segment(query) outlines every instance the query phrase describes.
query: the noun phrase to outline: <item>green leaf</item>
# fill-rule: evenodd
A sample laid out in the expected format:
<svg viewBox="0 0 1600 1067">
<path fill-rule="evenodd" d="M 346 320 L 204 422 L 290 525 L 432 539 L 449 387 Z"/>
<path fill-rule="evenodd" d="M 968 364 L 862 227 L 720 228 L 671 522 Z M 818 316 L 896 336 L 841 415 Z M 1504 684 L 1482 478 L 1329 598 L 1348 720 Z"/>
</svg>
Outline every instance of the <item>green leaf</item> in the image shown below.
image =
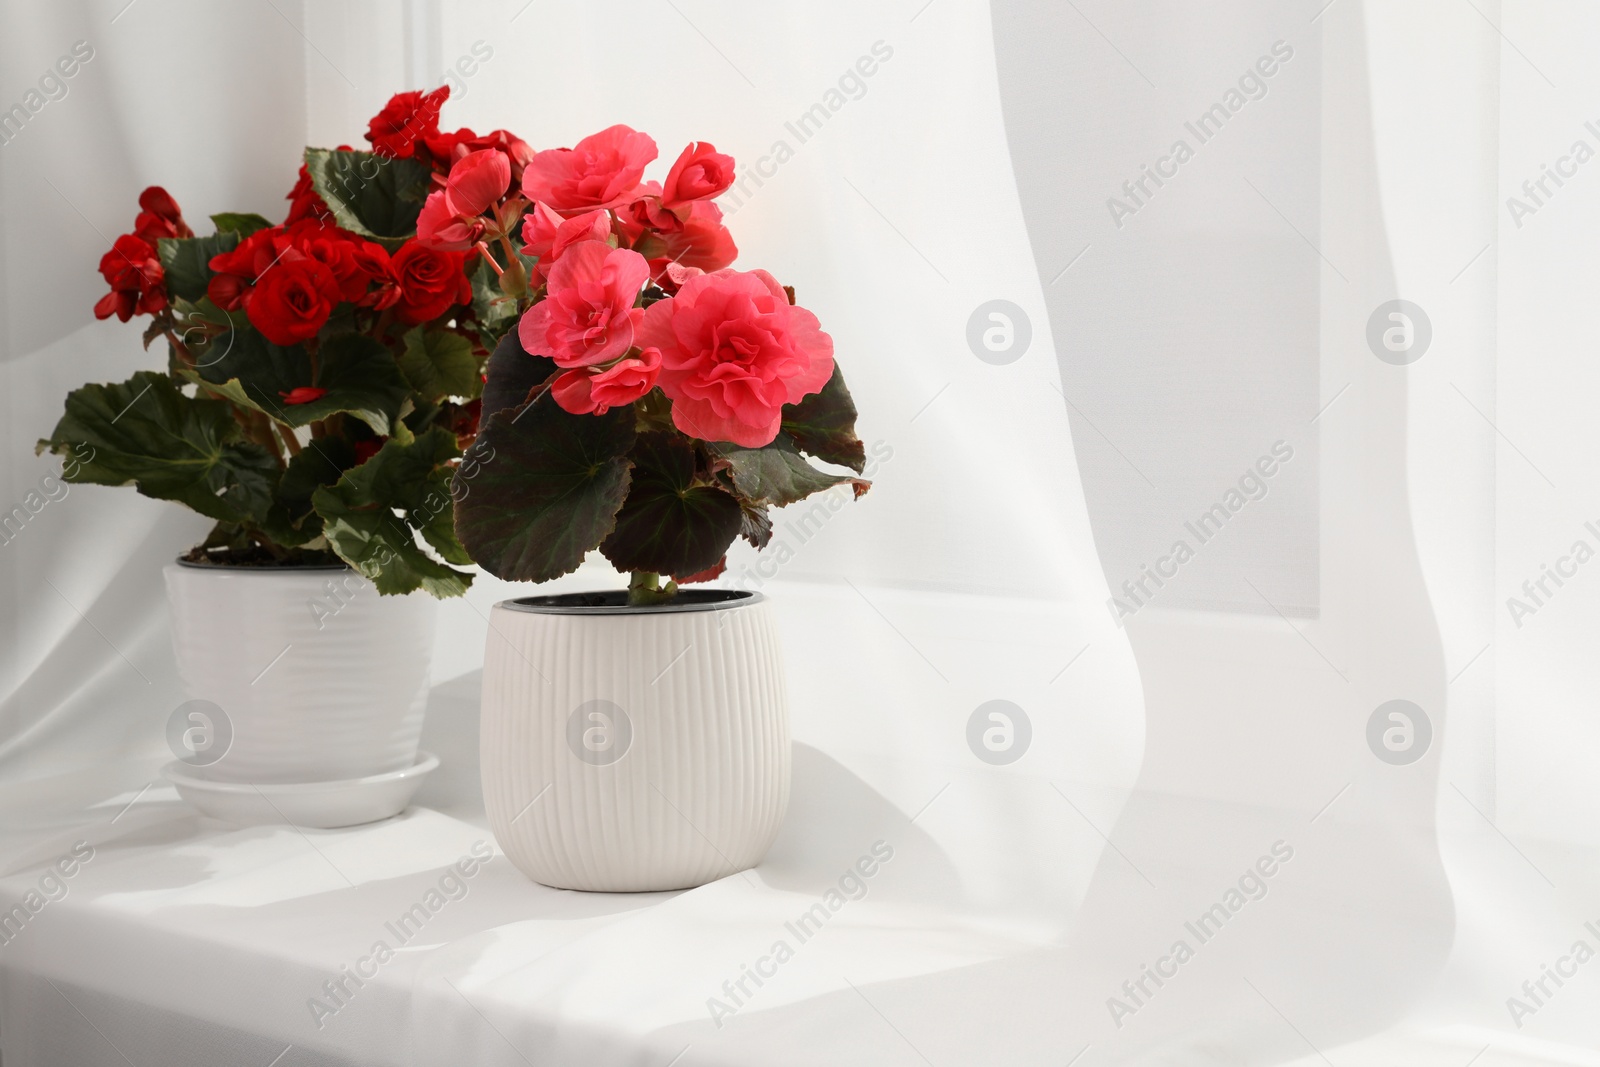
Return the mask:
<svg viewBox="0 0 1600 1067">
<path fill-rule="evenodd" d="M 374 338 L 358 334 L 342 334 L 326 339 L 319 350 L 319 370 L 315 385 L 328 390 L 326 395 L 311 403 L 288 409 L 306 409 L 294 415 L 296 425 L 303 425 L 337 411 L 348 412 L 363 421 L 378 435 L 388 435 L 410 395 L 409 385 L 388 348 Z"/>
<path fill-rule="evenodd" d="M 629 487 L 629 450 L 635 439 L 633 411 L 627 407 L 614 408 L 605 415 L 571 415 L 545 396 L 530 404 L 502 409 L 485 420 L 455 479 L 456 531 L 472 558 L 495 576 L 508 580 L 542 582 L 570 572 L 611 532 Z"/>
<path fill-rule="evenodd" d="M 469 276 L 472 288 L 471 306 L 474 320 L 486 346 L 492 348 L 501 338 L 514 329 L 520 316 L 521 306 L 518 298 L 507 294 L 501 283 L 501 278 L 486 257 L 479 257 Z M 515 252 L 516 260 L 521 264 L 523 280 L 529 279 L 538 259 Z M 497 264 L 504 257 L 496 253 Z"/>
<path fill-rule="evenodd" d="M 419 532 L 449 563 L 466 564 L 472 562 L 451 532 L 450 469 L 445 465 L 458 455 L 452 433 L 437 426 L 406 444 L 392 439 L 364 463 L 345 472 L 334 485 L 313 490 L 312 503 L 323 521 L 323 532 L 336 553 L 374 582 L 381 594 L 400 594 L 421 588 L 438 597 L 461 595 L 471 582 L 471 576 L 433 560 L 416 545 L 413 531 Z"/>
<path fill-rule="evenodd" d="M 640 434 L 630 457 L 634 465 L 631 489 L 617 517 L 615 529 L 601 545 L 601 552 L 620 570 L 689 575 L 714 567 L 741 528 L 742 512 L 738 499 L 715 485 L 695 484 L 695 452 L 689 440 L 674 432 L 651 431 Z"/>
<path fill-rule="evenodd" d="M 459 565 L 471 565 L 474 561 L 456 536 L 454 525 L 454 510 L 452 496 L 453 472 L 450 468 L 441 466 L 430 472 L 427 478 L 428 499 L 446 501 L 445 506 L 422 513 L 414 513 L 412 517 L 425 540 L 447 562 Z"/>
<path fill-rule="evenodd" d="M 484 331 L 497 336 L 514 324 L 518 316 L 518 300 L 504 293 L 499 287 L 499 276 L 481 256 L 470 276 L 472 291 L 472 305 L 474 317 Z M 534 262 L 527 257 L 523 257 L 525 262 Z"/>
<path fill-rule="evenodd" d="M 833 375 L 820 392 L 806 396 L 796 404 L 783 406 L 781 430 L 790 436 L 799 449 L 823 461 L 842 465 L 860 473 L 865 467 L 865 448 L 855 431 L 856 408 L 839 369 L 836 364 Z"/>
<path fill-rule="evenodd" d="M 481 419 L 485 422 L 493 413 L 509 408 L 517 408 L 526 403 L 530 391 L 551 378 L 558 369 L 554 361 L 547 357 L 530 354 L 522 347 L 518 334 L 513 330 L 502 338 L 490 355 L 485 367 L 486 380 L 482 394 Z"/>
<path fill-rule="evenodd" d="M 417 396 L 412 396 L 408 404 L 403 406 L 400 418 L 396 424 L 396 436 L 402 429 L 413 434 L 423 432 L 438 420 L 444 406 L 441 402 L 422 400 L 419 407 Z M 448 425 L 447 420 L 440 425 Z"/>
<path fill-rule="evenodd" d="M 454 435 L 444 427 L 432 427 L 408 443 L 392 439 L 364 464 L 346 476 L 345 481 L 364 498 L 400 511 L 406 519 L 447 562 L 466 566 L 473 562 L 455 536 L 451 490 L 452 468 L 446 464 L 459 457 Z"/>
<path fill-rule="evenodd" d="M 50 438 L 39 445 L 69 460 L 64 478 L 71 482 L 111 485 L 134 484 L 143 496 L 179 502 L 210 518 L 230 523 L 259 523 L 267 513 L 280 472 L 275 458 L 260 446 L 244 440 L 228 403 L 184 396 L 167 375 L 141 371 L 123 384 L 88 384 L 68 395 L 65 413 Z"/>
<path fill-rule="evenodd" d="M 214 273 L 208 264 L 214 256 L 233 250 L 239 242 L 240 234 L 231 232 L 220 232 L 212 236 L 187 238 L 162 238 L 157 241 L 157 251 L 165 276 L 165 285 L 169 298 L 197 301 L 206 295 L 207 284 Z"/>
<path fill-rule="evenodd" d="M 318 371 L 313 382 L 310 358 L 304 346 L 277 346 L 252 329 L 242 327 L 212 343 L 211 350 L 228 345 L 221 353 L 209 350 L 197 358 L 198 377 L 208 383 L 208 389 L 237 403 L 259 410 L 287 426 L 301 427 L 339 412 L 347 412 L 362 420 L 379 436 L 388 435 L 411 389 L 389 349 L 374 339 L 360 334 L 341 334 L 329 338 L 320 346 Z M 311 402 L 293 405 L 285 403 L 285 395 L 297 387 L 311 385 L 328 390 L 326 394 Z M 184 375 L 194 380 L 195 372 Z"/>
<path fill-rule="evenodd" d="M 282 395 L 297 387 L 312 385 L 312 370 L 309 356 L 303 345 L 283 346 L 272 344 L 245 322 L 239 322 L 235 327 L 204 344 L 190 346 L 195 362 L 194 369 L 184 374 L 188 379 L 208 383 L 210 393 L 226 395 L 233 402 L 261 411 L 288 425 L 300 425 L 289 417 Z"/>
<path fill-rule="evenodd" d="M 853 485 L 856 497 L 862 495 L 870 485 L 866 480 L 827 473 L 813 467 L 801 456 L 788 436 L 781 431 L 772 443 L 759 449 L 749 449 L 726 443 L 710 444 L 708 448 L 727 462 L 729 474 L 738 493 L 752 502 L 780 506 L 789 504 L 836 485 L 848 483 Z"/>
<path fill-rule="evenodd" d="M 181 374 L 191 360 L 202 365 L 224 358 L 237 341 L 235 334 L 240 327 L 248 328 L 247 314 L 241 309 L 230 312 L 222 310 L 206 295 L 195 301 L 176 297 L 172 302 L 176 320 L 172 332 L 188 354 L 188 359 L 180 357 L 177 346 L 168 342 L 169 370 L 175 374 Z M 156 329 L 162 324 L 154 321 L 146 336 L 146 344 L 165 331 Z"/>
<path fill-rule="evenodd" d="M 371 580 L 381 595 L 402 595 L 420 588 L 439 599 L 463 595 L 470 585 L 472 576 L 430 558 L 414 542 L 409 528 L 391 513 L 381 509 L 346 509 L 336 503 L 323 504 L 319 500 L 319 512 L 324 516 L 324 535 L 339 556 Z M 329 491 L 319 489 L 319 496 Z"/>
<path fill-rule="evenodd" d="M 179 336 L 192 353 L 211 343 L 220 343 L 219 352 L 227 348 L 223 334 L 236 328 L 249 326 L 247 315 L 242 309 L 229 312 L 218 307 L 208 296 L 203 295 L 194 301 L 177 297 L 171 302 L 177 315 Z M 216 333 L 216 338 L 206 335 Z"/>
<path fill-rule="evenodd" d="M 270 415 L 271 413 L 256 404 L 238 379 L 231 379 L 221 384 L 208 382 L 205 378 L 188 367 L 180 364 L 176 369 L 179 376 L 197 385 L 199 396 L 227 402 L 243 408 Z"/>
<path fill-rule="evenodd" d="M 418 326 L 404 334 L 405 350 L 399 360 L 399 366 L 415 391 L 429 401 L 438 401 L 447 397 L 474 398 L 481 394 L 483 383 L 471 342 L 459 335 L 445 330 L 424 330 Z"/>
<path fill-rule="evenodd" d="M 431 170 L 420 162 L 361 151 L 307 148 L 304 156 L 314 188 L 328 206 L 341 228 L 379 241 L 392 251 L 415 231 L 417 217 L 430 189 Z"/>
<path fill-rule="evenodd" d="M 313 495 L 318 488 L 332 485 L 357 462 L 353 446 L 342 437 L 326 436 L 310 442 L 301 452 L 290 459 L 280 481 L 275 500 L 263 528 L 273 541 L 288 548 L 303 545 L 321 535 L 324 521 L 313 509 Z"/>
<path fill-rule="evenodd" d="M 210 215 L 217 232 L 234 232 L 242 239 L 259 230 L 272 227 L 272 223 L 261 215 L 252 213 L 235 213 L 229 212 Z"/>
</svg>

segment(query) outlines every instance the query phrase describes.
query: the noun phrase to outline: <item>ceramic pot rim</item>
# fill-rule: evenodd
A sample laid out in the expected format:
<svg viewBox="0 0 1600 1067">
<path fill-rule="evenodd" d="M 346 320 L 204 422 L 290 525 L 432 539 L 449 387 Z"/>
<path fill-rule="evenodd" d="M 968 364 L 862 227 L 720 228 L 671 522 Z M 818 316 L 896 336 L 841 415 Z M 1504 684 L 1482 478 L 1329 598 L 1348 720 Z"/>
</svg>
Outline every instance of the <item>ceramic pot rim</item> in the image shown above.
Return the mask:
<svg viewBox="0 0 1600 1067">
<path fill-rule="evenodd" d="M 535 614 L 589 616 L 612 615 L 652 615 L 729 610 L 765 602 L 765 594 L 756 591 L 721 589 L 683 589 L 671 600 L 660 605 L 634 606 L 626 604 L 627 591 L 613 590 L 539 595 L 497 602 L 495 608 Z"/>
</svg>

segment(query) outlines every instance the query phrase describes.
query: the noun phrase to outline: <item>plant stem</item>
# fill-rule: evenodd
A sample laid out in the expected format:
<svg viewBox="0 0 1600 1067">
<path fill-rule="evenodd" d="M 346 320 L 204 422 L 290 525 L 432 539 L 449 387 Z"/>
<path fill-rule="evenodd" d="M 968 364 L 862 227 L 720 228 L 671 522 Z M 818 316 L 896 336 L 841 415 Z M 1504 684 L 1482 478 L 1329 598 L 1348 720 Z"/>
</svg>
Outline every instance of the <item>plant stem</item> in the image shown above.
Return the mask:
<svg viewBox="0 0 1600 1067">
<path fill-rule="evenodd" d="M 247 439 L 268 449 L 281 468 L 286 464 L 277 436 L 273 433 L 273 424 L 269 418 L 261 413 L 246 409 L 234 408 L 233 416 Z"/>
<path fill-rule="evenodd" d="M 281 468 L 287 465 L 271 422 L 264 416 L 259 416 L 259 420 L 257 433 L 259 442 L 268 448 Z"/>
<path fill-rule="evenodd" d="M 186 346 L 174 333 L 169 326 L 163 331 L 182 362 L 192 368 L 195 363 L 195 359 Z"/>
<path fill-rule="evenodd" d="M 671 405 L 665 395 L 657 388 L 652 390 L 636 402 L 635 409 L 639 429 L 672 430 Z"/>
<path fill-rule="evenodd" d="M 493 256 L 484 240 L 479 240 L 475 246 L 490 266 L 493 271 L 499 276 L 503 275 L 503 270 Z"/>
<path fill-rule="evenodd" d="M 274 542 L 261 531 L 251 528 L 245 528 L 245 535 L 273 557 L 280 560 L 287 557 L 288 552 Z"/>
<path fill-rule="evenodd" d="M 655 572 L 634 571 L 631 576 L 628 589 L 628 606 L 646 606 L 664 603 L 671 600 L 678 592 L 677 584 L 668 578 L 664 586 L 659 584 L 661 576 Z"/>
</svg>

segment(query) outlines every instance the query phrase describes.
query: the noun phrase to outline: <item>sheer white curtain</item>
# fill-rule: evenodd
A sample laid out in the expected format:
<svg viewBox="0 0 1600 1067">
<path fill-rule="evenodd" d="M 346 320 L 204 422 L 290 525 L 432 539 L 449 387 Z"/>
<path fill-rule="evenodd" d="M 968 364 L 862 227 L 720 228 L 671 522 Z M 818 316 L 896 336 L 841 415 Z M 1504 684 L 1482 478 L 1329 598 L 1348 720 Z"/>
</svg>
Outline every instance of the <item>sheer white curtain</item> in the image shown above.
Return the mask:
<svg viewBox="0 0 1600 1067">
<path fill-rule="evenodd" d="M 1500 811 L 1508 823 L 1529 834 L 1600 843 L 1600 788 L 1595 787 L 1594 754 L 1600 747 L 1600 721 L 1593 712 L 1600 667 L 1592 651 L 1600 634 L 1600 578 L 1587 563 L 1600 547 L 1600 474 L 1596 467 L 1591 413 L 1600 394 L 1600 372 L 1586 353 L 1595 331 L 1597 266 L 1584 249 L 1600 218 L 1600 188 L 1592 157 L 1600 151 L 1593 65 L 1581 57 L 1600 31 L 1595 9 L 1579 4 L 1543 5 L 1504 0 L 1498 164 L 1499 193 L 1492 239 L 1498 267 L 1499 347 L 1495 394 L 1496 543 L 1493 653 Z"/>
<path fill-rule="evenodd" d="M 154 183 L 168 187 L 192 219 L 231 209 L 280 216 L 304 137 L 305 43 L 297 28 L 267 4 L 230 8 L 164 1 L 156 3 L 5 4 L 0 49 L 5 107 L 12 118 L 0 154 L 0 190 L 4 210 L 0 405 L 4 405 L 0 494 L 11 520 L 0 554 L 0 645 L 6 649 L 0 691 L 0 782 L 12 812 L 40 806 L 41 791 L 60 787 L 79 804 L 105 795 L 108 784 L 143 785 L 162 758 L 161 725 L 179 697 L 166 630 L 160 567 L 206 529 L 204 521 L 130 492 L 58 485 L 59 460 L 33 457 L 33 443 L 55 425 L 66 391 L 88 381 L 122 381 L 136 369 L 161 366 L 163 353 L 140 351 L 137 326 L 94 321 L 90 309 L 104 285 L 95 267 L 117 235 L 129 230 L 140 189 Z"/>
</svg>

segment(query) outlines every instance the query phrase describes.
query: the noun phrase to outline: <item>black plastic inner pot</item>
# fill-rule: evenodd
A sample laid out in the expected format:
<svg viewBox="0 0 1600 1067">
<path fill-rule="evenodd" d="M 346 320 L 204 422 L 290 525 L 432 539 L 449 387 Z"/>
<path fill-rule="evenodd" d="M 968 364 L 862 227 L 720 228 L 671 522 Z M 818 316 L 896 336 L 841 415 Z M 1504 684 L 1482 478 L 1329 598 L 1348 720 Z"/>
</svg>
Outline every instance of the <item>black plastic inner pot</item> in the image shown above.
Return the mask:
<svg viewBox="0 0 1600 1067">
<path fill-rule="evenodd" d="M 503 606 L 511 610 L 550 614 L 639 614 L 708 611 L 744 606 L 766 599 L 760 592 L 720 589 L 682 589 L 670 600 L 659 604 L 634 606 L 627 604 L 627 590 L 552 594 L 526 597 L 503 602 Z"/>
</svg>

